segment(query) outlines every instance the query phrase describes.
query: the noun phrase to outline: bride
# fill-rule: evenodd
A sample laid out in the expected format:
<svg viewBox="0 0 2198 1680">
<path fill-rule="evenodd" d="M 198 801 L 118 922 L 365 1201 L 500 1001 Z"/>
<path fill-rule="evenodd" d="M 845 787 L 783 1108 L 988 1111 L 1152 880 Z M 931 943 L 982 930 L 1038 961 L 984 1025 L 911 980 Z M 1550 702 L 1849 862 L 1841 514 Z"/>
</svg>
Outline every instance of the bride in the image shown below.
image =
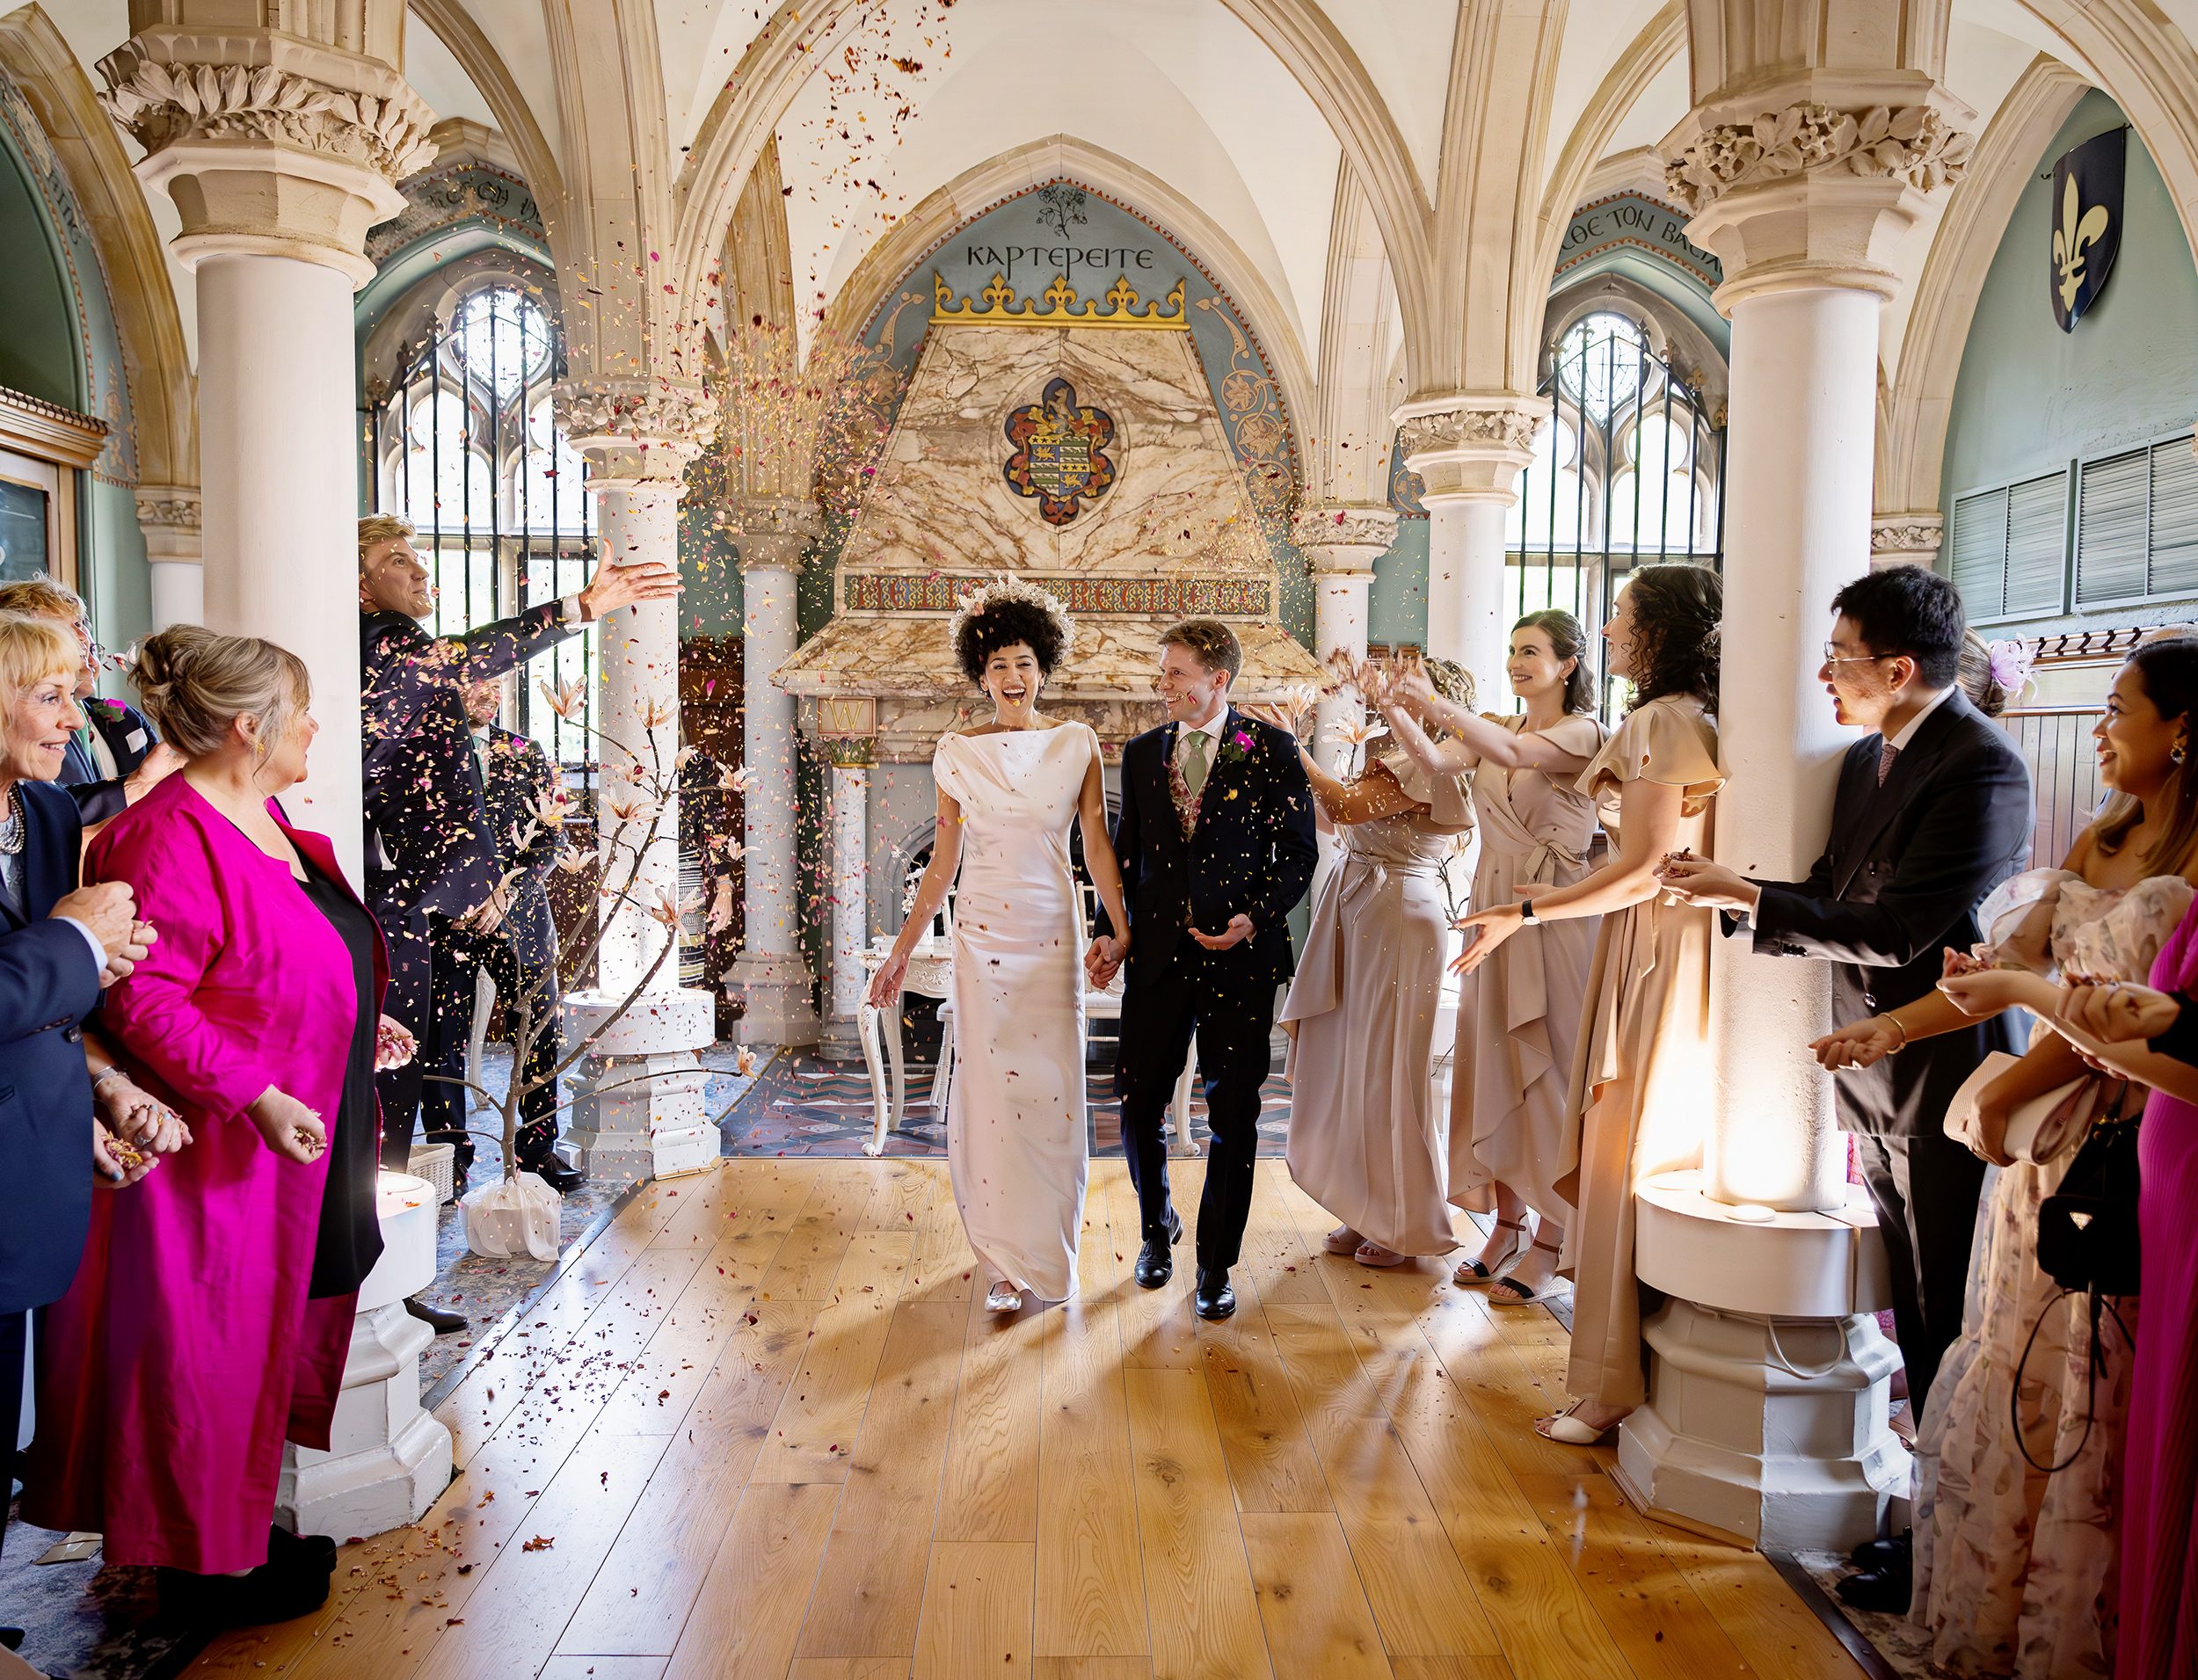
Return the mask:
<svg viewBox="0 0 2198 1680">
<path fill-rule="evenodd" d="M 1115 928 L 1128 928 L 1117 862 L 1107 832 L 1099 740 L 1091 727 L 1037 711 L 1044 685 L 1068 652 L 1074 632 L 1061 601 L 1038 586 L 1007 576 L 965 596 L 950 630 L 959 667 L 993 702 L 992 723 L 942 737 L 932 761 L 938 797 L 934 854 L 891 952 L 872 979 L 868 1000 L 879 1007 L 894 1007 L 913 949 L 960 876 L 952 922 L 954 1064 L 947 1119 L 950 1180 L 970 1241 L 988 1277 L 987 1308 L 1015 1312 L 1024 1291 L 1052 1303 L 1073 1296 L 1087 1165 L 1081 902 L 1071 869 L 1066 834 L 1072 818 L 1081 823 L 1085 862 Z M 1109 962 L 1120 962 L 1130 942 L 1127 935 L 1100 940 Z"/>
</svg>

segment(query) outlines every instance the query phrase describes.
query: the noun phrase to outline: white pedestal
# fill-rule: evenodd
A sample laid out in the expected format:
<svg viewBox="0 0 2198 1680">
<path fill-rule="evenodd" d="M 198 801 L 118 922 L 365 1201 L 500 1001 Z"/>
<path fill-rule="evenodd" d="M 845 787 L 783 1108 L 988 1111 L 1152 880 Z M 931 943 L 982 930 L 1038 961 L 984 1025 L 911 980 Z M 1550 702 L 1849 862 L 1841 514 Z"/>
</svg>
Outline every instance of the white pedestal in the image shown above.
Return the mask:
<svg viewBox="0 0 2198 1680">
<path fill-rule="evenodd" d="M 804 958 L 798 954 L 757 952 L 744 952 L 734 963 L 725 980 L 727 995 L 740 1001 L 745 1007 L 737 1027 L 737 1042 L 744 1045 L 797 1046 L 814 1044 L 819 1040 L 820 1026 L 812 1000 L 813 980 Z"/>
<path fill-rule="evenodd" d="M 572 1120 L 566 1138 L 591 1176 L 670 1177 L 706 1169 L 718 1160 L 720 1136 L 704 1102 L 706 1073 L 695 1052 L 714 1040 L 714 1001 L 710 993 L 695 987 L 644 994 L 621 1019 L 605 1024 L 618 1001 L 594 991 L 574 992 L 564 1000 L 565 1044 L 593 1037 L 589 1053 L 576 1067 Z"/>
<path fill-rule="evenodd" d="M 301 1534 L 329 1534 L 340 1541 L 368 1537 L 418 1521 L 451 1478 L 454 1449 L 448 1428 L 419 1407 L 418 1356 L 433 1340 L 433 1331 L 405 1311 L 404 1299 L 434 1282 L 438 1209 L 434 1189 L 424 1180 L 382 1170 L 377 1188 L 384 1253 L 360 1288 L 351 1344 L 331 1427 L 329 1451 L 289 1446 L 278 1485 L 276 1521 Z"/>
<path fill-rule="evenodd" d="M 1678 1173 L 1652 1181 L 1636 1195 L 1636 1270 L 1641 1280 L 1671 1297 L 1643 1327 L 1651 1354 L 1648 1400 L 1620 1429 L 1619 1477 L 1643 1508 L 1775 1549 L 1845 1550 L 1876 1534 L 1887 1500 L 1906 1493 L 1910 1458 L 1889 1429 L 1889 1378 L 1900 1361 L 1870 1315 L 1890 1302 L 1889 1278 L 1872 1209 L 1857 1186 L 1840 1213 L 1780 1212 L 1750 1222 L 1701 1193 L 1699 1174 Z"/>
</svg>

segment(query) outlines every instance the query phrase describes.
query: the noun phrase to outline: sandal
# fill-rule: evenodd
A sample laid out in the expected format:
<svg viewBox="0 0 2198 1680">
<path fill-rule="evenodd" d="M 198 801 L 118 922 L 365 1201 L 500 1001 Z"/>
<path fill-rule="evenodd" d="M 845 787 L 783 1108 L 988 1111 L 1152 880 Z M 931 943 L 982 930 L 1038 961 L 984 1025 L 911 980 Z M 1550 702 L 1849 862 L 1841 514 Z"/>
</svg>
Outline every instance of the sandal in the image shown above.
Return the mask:
<svg viewBox="0 0 2198 1680">
<path fill-rule="evenodd" d="M 1459 1287 L 1472 1287 L 1490 1283 L 1499 1272 L 1517 1261 L 1528 1245 L 1524 1223 L 1498 1218 L 1496 1226 L 1519 1233 L 1521 1240 L 1510 1247 L 1494 1269 L 1487 1266 L 1479 1259 L 1469 1259 L 1460 1263 L 1454 1270 L 1452 1281 Z"/>
<path fill-rule="evenodd" d="M 1359 1244 L 1354 1252 L 1354 1257 L 1360 1265 L 1372 1268 L 1386 1269 L 1408 1263 L 1411 1256 L 1396 1252 L 1370 1240 Z"/>
<path fill-rule="evenodd" d="M 1537 1420 L 1534 1426 L 1537 1433 L 1544 1438 L 1559 1444 L 1583 1447 L 1609 1446 L 1615 1444 L 1618 1428 L 1617 1422 L 1598 1429 L 1582 1422 L 1576 1415 L 1588 1401 L 1576 1400 L 1563 1411 L 1552 1417 Z"/>
<path fill-rule="evenodd" d="M 1008 1313 L 1017 1312 L 1022 1306 L 1022 1291 L 1019 1287 L 1006 1280 L 998 1280 L 990 1286 L 986 1301 L 986 1307 L 988 1312 L 997 1313 Z"/>
<path fill-rule="evenodd" d="M 1539 1290 L 1531 1288 L 1520 1279 L 1515 1269 L 1499 1279 L 1489 1288 L 1487 1298 L 1491 1304 L 1510 1306 L 1521 1306 L 1539 1302 L 1547 1291 L 1547 1284 Z M 1529 1251 L 1554 1255 L 1558 1254 L 1558 1250 L 1541 1244 L 1537 1240 Z"/>
<path fill-rule="evenodd" d="M 1322 1247 L 1327 1253 L 1341 1255 L 1353 1255 L 1365 1241 L 1359 1233 L 1346 1225 L 1340 1225 L 1324 1238 Z"/>
</svg>

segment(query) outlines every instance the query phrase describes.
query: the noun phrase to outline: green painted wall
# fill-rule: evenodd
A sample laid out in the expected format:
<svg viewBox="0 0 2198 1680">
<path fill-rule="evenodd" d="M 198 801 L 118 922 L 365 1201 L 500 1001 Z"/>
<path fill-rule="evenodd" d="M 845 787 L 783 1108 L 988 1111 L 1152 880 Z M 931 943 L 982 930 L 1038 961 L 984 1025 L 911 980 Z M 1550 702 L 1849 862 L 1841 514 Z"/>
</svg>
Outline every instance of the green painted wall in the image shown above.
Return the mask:
<svg viewBox="0 0 2198 1680">
<path fill-rule="evenodd" d="M 2069 334 L 2055 324 L 2049 289 L 2049 265 L 2054 215 L 2049 170 L 2066 149 L 2126 121 L 2114 100 L 2094 91 L 2086 95 L 2046 149 L 2027 183 L 1979 297 L 1954 394 L 1942 466 L 1942 508 L 1961 492 L 2063 468 L 2070 461 L 2189 428 L 2198 404 L 2198 267 L 2160 172 L 2134 130 L 2129 135 L 2122 245 L 2104 292 Z"/>
<path fill-rule="evenodd" d="M 0 144 L 0 248 L 10 254 L 0 265 L 0 385 L 81 411 L 83 402 L 73 311 L 43 214 L 12 149 Z"/>
</svg>

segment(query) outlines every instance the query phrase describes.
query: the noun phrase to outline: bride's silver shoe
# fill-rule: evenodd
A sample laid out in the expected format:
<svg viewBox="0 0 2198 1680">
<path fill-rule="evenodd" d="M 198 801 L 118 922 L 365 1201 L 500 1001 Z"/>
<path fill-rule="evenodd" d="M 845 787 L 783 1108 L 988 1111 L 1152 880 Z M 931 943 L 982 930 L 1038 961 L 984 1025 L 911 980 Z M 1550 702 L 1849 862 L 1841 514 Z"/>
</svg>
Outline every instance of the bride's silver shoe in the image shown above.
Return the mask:
<svg viewBox="0 0 2198 1680">
<path fill-rule="evenodd" d="M 1005 1280 L 995 1282 L 989 1290 L 986 1300 L 986 1311 L 998 1313 L 1008 1313 L 1020 1310 L 1023 1299 L 1021 1289 Z"/>
</svg>

